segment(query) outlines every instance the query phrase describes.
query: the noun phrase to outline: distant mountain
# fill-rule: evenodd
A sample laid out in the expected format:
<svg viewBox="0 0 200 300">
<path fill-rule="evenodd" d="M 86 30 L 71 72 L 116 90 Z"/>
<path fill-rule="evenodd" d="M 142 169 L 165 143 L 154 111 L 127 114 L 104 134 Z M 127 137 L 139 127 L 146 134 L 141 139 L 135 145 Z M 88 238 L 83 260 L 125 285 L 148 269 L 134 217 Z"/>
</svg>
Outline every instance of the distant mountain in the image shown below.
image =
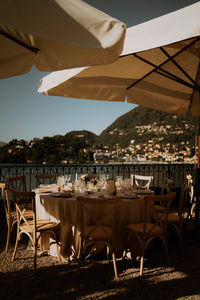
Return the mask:
<svg viewBox="0 0 200 300">
<path fill-rule="evenodd" d="M 190 144 L 194 144 L 194 135 L 196 134 L 198 126 L 197 125 L 197 120 L 189 113 L 185 116 L 179 116 L 138 106 L 132 110 L 125 114 L 120 117 L 115 121 L 101 133 L 99 140 L 100 143 L 104 145 L 108 145 L 112 146 L 117 144 L 122 147 L 128 147 L 133 139 L 136 144 L 140 144 L 145 143 L 149 140 L 159 141 L 159 143 L 179 143 L 189 141 Z"/>
<path fill-rule="evenodd" d="M 82 131 L 73 131 L 69 132 L 65 135 L 56 135 L 52 137 L 46 136 L 41 139 L 35 138 L 31 141 L 19 140 L 15 139 L 10 142 L 0 149 L 0 163 L 24 163 L 28 162 L 37 163 L 57 163 L 62 162 L 81 163 L 93 161 L 93 155 L 94 147 L 97 142 L 98 136 L 91 132 L 84 130 Z"/>
<path fill-rule="evenodd" d="M 195 155 L 195 137 L 198 131 L 198 119 L 196 119 L 189 113 L 185 116 L 179 116 L 154 110 L 141 107 L 137 107 L 120 117 L 104 130 L 99 136 L 87 130 L 69 132 L 65 135 L 56 135 L 52 137 L 44 137 L 40 139 L 35 138 L 31 141 L 17 140 L 13 140 L 6 144 L 1 142 L 0 157 L 0 163 L 24 163 L 28 162 L 39 163 L 57 163 L 61 162 L 68 163 L 86 163 L 93 162 L 95 153 L 95 161 L 107 162 L 116 161 L 121 161 L 132 153 L 136 152 L 142 159 L 163 161 L 186 161 Z"/>
<path fill-rule="evenodd" d="M 6 143 L 2 141 L 0 141 L 0 147 L 4 146 L 5 144 L 6 146 Z"/>
</svg>

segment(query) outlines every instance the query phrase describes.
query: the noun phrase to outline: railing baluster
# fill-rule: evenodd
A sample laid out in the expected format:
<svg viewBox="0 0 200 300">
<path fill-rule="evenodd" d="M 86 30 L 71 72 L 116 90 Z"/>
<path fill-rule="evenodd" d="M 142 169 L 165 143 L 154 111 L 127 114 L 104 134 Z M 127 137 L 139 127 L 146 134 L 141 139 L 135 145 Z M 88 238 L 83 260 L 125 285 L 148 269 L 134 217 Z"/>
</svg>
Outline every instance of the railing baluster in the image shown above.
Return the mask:
<svg viewBox="0 0 200 300">
<path fill-rule="evenodd" d="M 35 175 L 39 173 L 60 173 L 60 175 L 64 175 L 66 173 L 72 175 L 72 180 L 75 180 L 75 173 L 103 173 L 107 174 L 114 179 L 117 175 L 122 175 L 124 179 L 129 178 L 131 174 L 152 175 L 154 178 L 153 183 L 153 187 L 160 188 L 162 184 L 164 177 L 168 177 L 175 180 L 176 188 L 180 188 L 182 184 L 186 181 L 186 174 L 191 174 L 194 179 L 195 171 L 195 165 L 191 164 L 159 164 L 155 163 L 147 164 L 142 163 L 130 164 L 123 164 L 118 163 L 114 164 L 59 164 L 50 165 L 40 164 L 0 164 L 0 180 L 2 181 L 9 177 L 16 176 L 21 174 L 29 176 L 28 181 L 31 189 L 36 187 Z"/>
</svg>

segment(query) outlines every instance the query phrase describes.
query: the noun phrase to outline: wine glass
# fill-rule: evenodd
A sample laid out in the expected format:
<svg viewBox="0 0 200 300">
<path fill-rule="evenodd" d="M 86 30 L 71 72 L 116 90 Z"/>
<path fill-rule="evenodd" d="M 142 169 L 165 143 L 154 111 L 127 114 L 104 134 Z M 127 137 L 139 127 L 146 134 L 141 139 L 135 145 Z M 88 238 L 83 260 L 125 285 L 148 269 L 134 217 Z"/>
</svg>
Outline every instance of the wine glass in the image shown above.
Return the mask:
<svg viewBox="0 0 200 300">
<path fill-rule="evenodd" d="M 65 181 L 64 176 L 61 176 L 57 177 L 57 184 L 58 190 L 59 192 L 63 189 Z"/>
<path fill-rule="evenodd" d="M 71 175 L 69 174 L 67 174 L 63 177 L 65 178 L 65 183 L 66 181 L 68 186 L 69 184 L 71 179 Z"/>
</svg>

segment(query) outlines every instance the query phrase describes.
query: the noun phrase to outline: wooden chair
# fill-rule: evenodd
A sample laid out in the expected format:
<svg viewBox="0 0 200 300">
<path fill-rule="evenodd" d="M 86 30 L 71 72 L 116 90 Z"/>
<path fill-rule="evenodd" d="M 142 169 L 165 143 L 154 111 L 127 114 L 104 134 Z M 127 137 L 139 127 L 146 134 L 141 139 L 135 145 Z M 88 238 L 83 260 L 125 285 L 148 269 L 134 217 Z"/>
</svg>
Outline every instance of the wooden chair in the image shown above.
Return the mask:
<svg viewBox="0 0 200 300">
<path fill-rule="evenodd" d="M 49 184 L 56 183 L 57 179 L 57 176 L 58 178 L 59 174 L 38 174 L 34 177 L 36 177 L 36 180 L 38 185 L 43 184 Z"/>
<path fill-rule="evenodd" d="M 115 180 L 113 179 L 106 179 L 106 187 L 109 192 L 112 193 L 116 191 L 116 187 Z"/>
<path fill-rule="evenodd" d="M 10 243 L 10 239 L 13 228 L 17 221 L 17 216 L 16 211 L 13 211 L 11 207 L 10 194 L 9 195 L 8 184 L 6 183 L 0 183 L 1 194 L 4 206 L 6 216 L 7 226 L 7 235 L 6 246 L 5 251 L 8 252 L 9 247 Z"/>
<path fill-rule="evenodd" d="M 190 188 L 188 185 L 184 184 L 183 184 L 180 195 L 179 201 L 179 205 L 178 209 L 175 210 L 175 209 L 169 211 L 167 220 L 168 226 L 173 228 L 175 229 L 178 236 L 179 236 L 180 243 L 181 249 L 182 247 L 182 231 L 184 223 L 185 220 L 187 219 L 189 211 L 187 210 L 189 209 L 190 197 L 189 192 L 190 194 Z"/>
<path fill-rule="evenodd" d="M 161 195 L 172 193 L 175 182 L 172 180 L 168 178 L 164 178 L 161 191 Z"/>
<path fill-rule="evenodd" d="M 17 222 L 17 214 L 15 209 L 16 208 L 11 205 L 11 198 L 10 191 L 9 187 L 20 191 L 26 191 L 26 177 L 24 176 L 18 176 L 14 177 L 10 177 L 6 183 L 0 183 L 0 187 L 6 215 L 7 227 L 7 235 L 6 246 L 5 251 L 8 252 L 10 241 L 11 236 L 14 226 Z M 32 213 L 29 211 L 26 212 L 26 217 L 28 218 L 32 218 Z"/>
<path fill-rule="evenodd" d="M 140 186 L 140 184 L 143 188 L 148 189 L 150 188 L 150 185 L 153 179 L 153 176 L 149 176 L 139 175 L 131 174 L 132 186 L 137 185 L 135 186 Z"/>
<path fill-rule="evenodd" d="M 190 207 L 188 215 L 188 219 L 193 217 L 194 216 L 194 212 L 196 204 L 196 197 L 194 197 L 194 184 L 193 180 L 192 175 L 188 174 L 187 176 L 186 174 L 187 184 L 190 189 L 189 191 L 190 201 Z"/>
<path fill-rule="evenodd" d="M 26 181 L 26 177 L 24 176 L 17 176 L 13 177 L 10 177 L 8 180 L 8 184 L 10 188 L 18 191 L 22 191 L 26 192 L 27 190 Z"/>
<path fill-rule="evenodd" d="M 37 259 L 37 250 L 38 242 L 42 235 L 47 232 L 51 233 L 56 241 L 57 247 L 57 256 L 60 261 L 60 256 L 58 246 L 58 229 L 59 223 L 54 222 L 47 219 L 36 219 L 35 192 L 21 192 L 14 190 L 12 190 L 14 200 L 17 214 L 17 234 L 15 246 L 13 254 L 12 261 L 16 260 L 15 259 L 18 243 L 22 234 L 26 234 L 29 238 L 32 244 L 34 251 L 34 270 L 36 270 L 37 264 L 36 265 Z M 27 208 L 31 202 L 32 204 L 32 219 L 28 219 L 26 216 Z"/>
<path fill-rule="evenodd" d="M 126 225 L 125 228 L 128 233 L 128 240 L 133 234 L 137 238 L 140 244 L 141 252 L 140 271 L 140 275 L 142 275 L 143 271 L 144 254 L 151 241 L 156 238 L 160 238 L 163 243 L 163 247 L 165 245 L 166 257 L 169 264 L 169 259 L 167 241 L 167 219 L 169 210 L 171 203 L 175 200 L 176 193 L 166 195 L 160 195 L 145 197 L 144 199 L 145 203 L 144 212 L 144 218 L 143 222 L 139 223 L 131 224 Z M 153 221 L 149 220 L 149 212 L 152 211 Z M 157 202 L 161 205 L 162 209 L 157 210 Z"/>
<path fill-rule="evenodd" d="M 79 265 L 87 248 L 92 246 L 99 245 L 105 245 L 107 248 L 107 254 L 109 258 L 109 253 L 112 253 L 112 257 L 115 277 L 115 279 L 118 279 L 118 274 L 117 270 L 115 254 L 114 250 L 112 246 L 112 226 L 104 225 L 105 219 L 111 218 L 109 220 L 114 222 L 113 215 L 115 219 L 116 214 L 115 214 L 117 206 L 121 203 L 121 198 L 109 198 L 105 199 L 101 198 L 79 197 L 78 196 L 77 201 L 78 202 L 81 215 L 80 233 L 79 238 L 79 247 L 80 251 L 79 256 Z"/>
</svg>

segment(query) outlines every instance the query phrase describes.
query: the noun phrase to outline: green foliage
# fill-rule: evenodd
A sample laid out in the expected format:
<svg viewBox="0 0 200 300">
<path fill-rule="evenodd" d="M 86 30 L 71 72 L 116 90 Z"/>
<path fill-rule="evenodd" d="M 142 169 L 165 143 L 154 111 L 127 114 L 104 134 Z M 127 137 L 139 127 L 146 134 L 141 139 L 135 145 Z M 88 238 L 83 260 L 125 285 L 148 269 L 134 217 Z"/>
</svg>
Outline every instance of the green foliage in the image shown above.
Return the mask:
<svg viewBox="0 0 200 300">
<path fill-rule="evenodd" d="M 51 137 L 47 136 L 41 139 L 35 138 L 32 141 L 28 142 L 21 140 L 14 139 L 7 144 L 0 148 L 0 163 L 25 163 L 29 162 L 36 163 L 59 163 L 63 160 L 70 162 L 79 163 L 93 162 L 93 149 L 97 140 L 97 136 L 91 132 L 85 131 L 73 131 L 68 133 L 64 136 L 58 135 Z"/>
</svg>

